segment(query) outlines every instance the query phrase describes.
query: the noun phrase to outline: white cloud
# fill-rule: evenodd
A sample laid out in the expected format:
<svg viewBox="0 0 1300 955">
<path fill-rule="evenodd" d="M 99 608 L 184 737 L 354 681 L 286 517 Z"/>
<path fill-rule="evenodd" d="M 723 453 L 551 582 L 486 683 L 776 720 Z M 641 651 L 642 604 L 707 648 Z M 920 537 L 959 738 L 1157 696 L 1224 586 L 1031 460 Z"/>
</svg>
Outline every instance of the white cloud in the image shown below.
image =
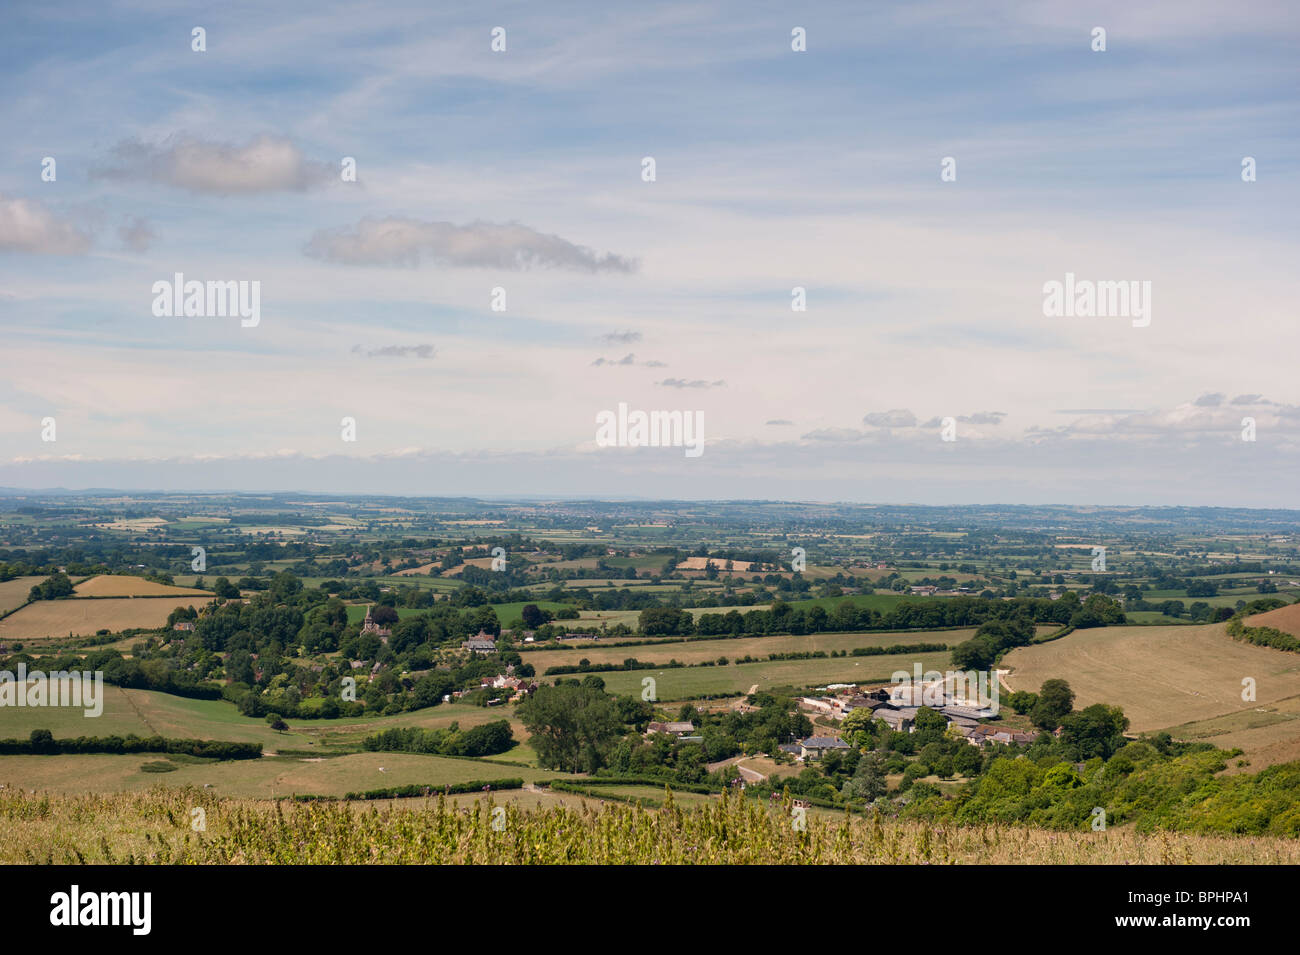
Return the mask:
<svg viewBox="0 0 1300 955">
<path fill-rule="evenodd" d="M 555 235 L 548 235 L 518 223 L 497 224 L 478 221 L 465 225 L 391 217 L 362 219 L 355 227 L 320 230 L 311 237 L 304 251 L 309 256 L 331 262 L 354 265 L 417 266 L 423 255 L 437 263 L 454 266 L 522 270 L 538 267 L 587 272 L 633 272 L 637 266 L 635 261 L 610 253 L 600 254 Z"/>
<path fill-rule="evenodd" d="M 87 252 L 93 244 L 91 236 L 71 222 L 56 215 L 38 201 L 0 196 L 0 250 L 58 255 L 77 255 Z"/>
<path fill-rule="evenodd" d="M 180 133 L 157 145 L 126 139 L 113 149 L 115 164 L 92 170 L 95 178 L 159 183 L 199 193 L 226 196 L 304 190 L 324 184 L 336 174 L 332 165 L 307 160 L 297 146 L 284 136 L 261 135 L 242 145 L 208 141 Z"/>
</svg>

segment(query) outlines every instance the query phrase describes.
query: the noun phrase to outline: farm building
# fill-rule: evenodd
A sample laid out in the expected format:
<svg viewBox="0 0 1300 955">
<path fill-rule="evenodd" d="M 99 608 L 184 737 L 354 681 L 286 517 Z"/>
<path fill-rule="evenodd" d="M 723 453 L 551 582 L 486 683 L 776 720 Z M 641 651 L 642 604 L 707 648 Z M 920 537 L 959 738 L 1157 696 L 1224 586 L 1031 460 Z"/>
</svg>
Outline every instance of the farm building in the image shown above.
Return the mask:
<svg viewBox="0 0 1300 955">
<path fill-rule="evenodd" d="M 846 751 L 850 748 L 849 744 L 836 737 L 819 737 L 815 736 L 799 741 L 800 757 L 805 760 L 819 758 L 828 752 L 837 750 Z"/>
<path fill-rule="evenodd" d="M 665 722 L 653 721 L 648 724 L 646 732 L 647 736 L 657 733 L 664 733 L 682 738 L 694 733 L 695 728 L 692 722 L 688 721 L 676 722 Z"/>
<path fill-rule="evenodd" d="M 492 653 L 496 651 L 496 644 L 495 637 L 481 629 L 476 636 L 462 642 L 461 647 L 476 653 Z"/>
</svg>

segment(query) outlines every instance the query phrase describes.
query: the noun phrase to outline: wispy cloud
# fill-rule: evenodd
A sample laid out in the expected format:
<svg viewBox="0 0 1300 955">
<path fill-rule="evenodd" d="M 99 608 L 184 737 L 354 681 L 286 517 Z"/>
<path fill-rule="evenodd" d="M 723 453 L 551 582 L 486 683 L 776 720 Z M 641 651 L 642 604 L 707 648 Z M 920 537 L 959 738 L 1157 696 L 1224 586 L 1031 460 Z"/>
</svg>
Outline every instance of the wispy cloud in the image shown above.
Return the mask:
<svg viewBox="0 0 1300 955">
<path fill-rule="evenodd" d="M 656 383 L 660 386 L 681 389 L 708 389 L 720 387 L 725 387 L 726 383 L 723 379 L 710 381 L 701 379 L 690 380 L 679 378 L 668 378 Z"/>
<path fill-rule="evenodd" d="M 610 345 L 619 344 L 633 344 L 642 341 L 642 336 L 641 332 L 629 330 L 630 331 L 612 332 L 601 335 L 597 340 L 602 344 Z"/>
<path fill-rule="evenodd" d="M 599 357 L 592 362 L 592 366 L 630 366 L 635 364 L 634 354 L 629 353 L 621 359 L 615 360 Z"/>
<path fill-rule="evenodd" d="M 555 235 L 548 235 L 518 223 L 496 224 L 478 221 L 465 225 L 392 217 L 363 219 L 354 227 L 320 230 L 311 237 L 304 251 L 308 256 L 335 263 L 354 265 L 417 266 L 423 258 L 445 265 L 522 271 L 537 267 L 589 272 L 635 272 L 635 261 L 610 253 L 600 254 Z"/>
<path fill-rule="evenodd" d="M 112 151 L 113 162 L 93 168 L 91 178 L 159 183 L 199 193 L 226 196 L 305 190 L 322 185 L 337 174 L 329 164 L 307 160 L 298 147 L 286 137 L 264 134 L 242 145 L 210 141 L 180 133 L 156 145 L 133 139 L 121 141 Z"/>
<path fill-rule="evenodd" d="M 620 359 L 611 359 L 599 357 L 592 362 L 592 366 L 598 367 L 621 366 L 627 367 L 635 366 L 655 368 L 668 367 L 665 362 L 654 360 L 636 361 L 634 353 L 629 353 Z"/>
<path fill-rule="evenodd" d="M 437 355 L 435 346 L 428 344 L 407 346 L 399 346 L 393 345 L 367 349 L 360 345 L 353 346 L 352 353 L 361 354 L 368 358 L 405 358 L 410 357 L 422 359 L 432 359 Z"/>
</svg>

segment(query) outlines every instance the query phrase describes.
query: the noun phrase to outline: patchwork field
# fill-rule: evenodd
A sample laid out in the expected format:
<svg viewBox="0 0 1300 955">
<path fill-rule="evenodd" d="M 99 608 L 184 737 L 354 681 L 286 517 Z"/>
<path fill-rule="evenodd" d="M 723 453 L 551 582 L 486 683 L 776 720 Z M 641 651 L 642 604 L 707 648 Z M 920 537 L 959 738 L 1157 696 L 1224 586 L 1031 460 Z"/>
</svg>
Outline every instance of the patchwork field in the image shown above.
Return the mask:
<svg viewBox="0 0 1300 955">
<path fill-rule="evenodd" d="M 253 760 L 223 761 L 168 760 L 177 769 L 164 773 L 142 772 L 140 766 L 167 760 L 161 754 L 112 755 L 104 754 L 53 756 L 0 756 L 0 783 L 25 789 L 69 794 L 147 789 L 161 784 L 170 787 L 194 786 L 220 795 L 263 798 L 282 797 L 296 794 L 343 795 L 348 792 L 416 784 L 436 787 L 479 780 L 522 778 L 527 782 L 564 776 L 549 770 L 495 764 L 487 761 L 400 753 L 360 753 L 324 758 L 276 756 Z"/>
<path fill-rule="evenodd" d="M 101 628 L 114 632 L 130 628 L 156 628 L 164 626 L 172 609 L 194 602 L 187 598 L 175 600 L 125 597 L 100 599 L 66 599 L 35 602 L 0 620 L 0 640 L 34 641 L 66 638 L 69 634 L 77 636 L 95 635 Z"/>
<path fill-rule="evenodd" d="M 195 700 L 158 692 L 105 685 L 102 716 L 87 718 L 79 708 L 0 708 L 0 738 L 27 738 L 33 729 L 48 728 L 56 737 L 136 735 L 260 742 L 268 753 L 278 750 L 359 746 L 365 737 L 393 727 L 444 728 L 457 721 L 462 729 L 503 718 L 509 720 L 516 739 L 524 739 L 527 734 L 510 709 L 480 707 L 453 703 L 393 716 L 326 720 L 288 720 L 289 730 L 281 733 L 270 729 L 265 720 L 242 716 L 233 704 L 220 700 Z M 508 760 L 532 761 L 532 750 L 522 746 L 499 758 Z"/>
<path fill-rule="evenodd" d="M 1013 650 L 1004 660 L 1011 671 L 1005 681 L 1014 690 L 1036 691 L 1044 680 L 1055 677 L 1065 678 L 1076 692 L 1076 709 L 1101 701 L 1122 706 L 1135 733 L 1165 729 L 1223 746 L 1239 746 L 1247 751 L 1256 771 L 1269 763 L 1295 758 L 1300 751 L 1300 706 L 1300 656 L 1232 640 L 1221 624 L 1173 627 L 1118 627 L 1078 630 L 1057 641 Z M 1243 702 L 1243 678 L 1255 679 L 1256 700 Z"/>
<path fill-rule="evenodd" d="M 26 601 L 32 586 L 40 583 L 46 578 L 39 576 L 18 577 L 8 581 L 0 582 L 0 613 L 5 613 L 20 606 Z"/>
<path fill-rule="evenodd" d="M 170 586 L 127 575 L 98 575 L 74 586 L 74 592 L 77 597 L 146 597 L 193 596 L 211 599 L 214 595 L 208 591 L 185 587 Z"/>
<path fill-rule="evenodd" d="M 911 671 L 914 663 L 919 662 L 925 670 L 947 668 L 950 658 L 949 651 L 930 653 L 783 661 L 674 669 L 605 672 L 597 674 L 605 683 L 608 692 L 641 697 L 644 679 L 651 676 L 655 681 L 658 701 L 675 701 L 696 699 L 703 696 L 742 695 L 755 685 L 762 691 L 782 687 L 800 688 L 837 682 L 850 683 L 887 683 L 892 673 L 899 670 Z"/>
<path fill-rule="evenodd" d="M 943 644 L 951 646 L 971 638 L 975 631 L 971 629 L 927 632 L 848 633 L 827 633 L 804 635 L 791 635 L 667 643 L 652 645 L 604 648 L 599 644 L 580 644 L 569 650 L 540 650 L 527 652 L 524 658 L 541 673 L 549 666 L 574 665 L 584 658 L 595 664 L 620 663 L 632 656 L 644 662 L 666 663 L 673 659 L 685 663 L 712 661 L 724 656 L 730 660 L 746 656 L 766 656 L 779 653 L 840 651 L 863 647 L 920 644 Z"/>
</svg>

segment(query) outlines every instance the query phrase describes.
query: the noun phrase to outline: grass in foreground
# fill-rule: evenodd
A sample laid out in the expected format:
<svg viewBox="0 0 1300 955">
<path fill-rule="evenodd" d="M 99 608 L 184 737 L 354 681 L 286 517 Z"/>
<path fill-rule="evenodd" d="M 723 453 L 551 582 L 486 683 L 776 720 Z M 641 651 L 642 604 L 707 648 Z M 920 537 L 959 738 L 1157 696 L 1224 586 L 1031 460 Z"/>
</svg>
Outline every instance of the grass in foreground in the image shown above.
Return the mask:
<svg viewBox="0 0 1300 955">
<path fill-rule="evenodd" d="M 795 830 L 789 805 L 772 807 L 734 796 L 685 810 L 669 799 L 660 811 L 620 805 L 521 811 L 514 805 L 496 806 L 490 796 L 460 806 L 441 799 L 417 807 L 220 799 L 194 790 L 155 789 L 149 792 L 57 797 L 8 789 L 0 792 L 0 821 L 7 836 L 0 844 L 0 863 L 360 864 L 364 863 L 555 864 L 947 864 L 984 863 L 1062 865 L 1109 863 L 1140 864 L 1300 864 L 1300 841 L 1275 838 L 1241 838 L 1169 834 L 1142 835 L 1122 828 L 1101 832 L 1057 833 L 1003 826 L 951 827 L 873 818 L 845 818 L 808 812 L 804 831 Z M 206 830 L 193 832 L 194 809 L 202 809 Z"/>
</svg>

